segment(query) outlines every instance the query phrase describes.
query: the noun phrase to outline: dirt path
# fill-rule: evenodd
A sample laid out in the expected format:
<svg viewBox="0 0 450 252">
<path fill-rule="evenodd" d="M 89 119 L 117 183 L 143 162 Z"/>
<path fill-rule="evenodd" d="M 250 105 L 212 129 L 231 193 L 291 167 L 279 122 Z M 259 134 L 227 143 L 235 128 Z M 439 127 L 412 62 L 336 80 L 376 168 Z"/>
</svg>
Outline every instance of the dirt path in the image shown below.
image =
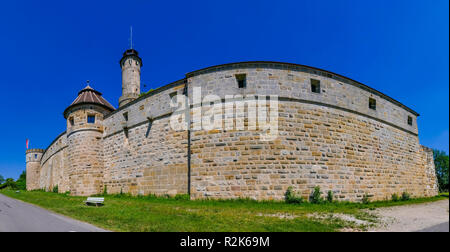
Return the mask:
<svg viewBox="0 0 450 252">
<path fill-rule="evenodd" d="M 389 232 L 411 232 L 418 231 L 440 225 L 444 225 L 449 222 L 449 200 L 442 200 L 437 202 L 414 205 L 410 205 L 386 208 L 380 208 L 370 212 L 380 216 L 381 224 L 376 227 L 369 229 L 369 231 L 382 232 L 386 231 Z"/>
</svg>

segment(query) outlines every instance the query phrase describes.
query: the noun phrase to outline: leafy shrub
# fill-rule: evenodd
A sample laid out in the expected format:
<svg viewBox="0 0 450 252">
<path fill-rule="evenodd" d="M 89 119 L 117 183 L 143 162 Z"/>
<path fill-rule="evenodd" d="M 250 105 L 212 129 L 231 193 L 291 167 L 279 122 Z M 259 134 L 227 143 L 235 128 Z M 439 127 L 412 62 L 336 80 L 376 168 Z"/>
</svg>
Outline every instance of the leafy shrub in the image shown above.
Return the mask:
<svg viewBox="0 0 450 252">
<path fill-rule="evenodd" d="M 402 201 L 406 201 L 410 200 L 410 194 L 407 192 L 403 192 L 401 198 Z"/>
<path fill-rule="evenodd" d="M 363 195 L 362 202 L 364 204 L 369 204 L 370 202 L 370 198 L 368 194 L 367 193 Z"/>
<path fill-rule="evenodd" d="M 310 197 L 310 202 L 314 204 L 318 204 L 322 203 L 321 193 L 319 185 L 318 187 L 317 185 L 314 189 L 314 190 L 311 196 Z"/>
<path fill-rule="evenodd" d="M 289 204 L 299 204 L 303 203 L 303 198 L 293 191 L 293 187 L 291 185 L 287 190 L 285 194 L 285 202 Z"/>
<path fill-rule="evenodd" d="M 394 203 L 395 202 L 399 201 L 399 197 L 397 193 L 393 193 L 395 194 L 392 194 L 391 199 Z"/>
<path fill-rule="evenodd" d="M 58 193 L 58 185 L 57 185 L 53 187 L 52 190 L 53 193 Z"/>
<path fill-rule="evenodd" d="M 327 196 L 327 201 L 330 203 L 334 202 L 333 201 L 333 192 L 330 190 L 329 189 Z"/>
</svg>

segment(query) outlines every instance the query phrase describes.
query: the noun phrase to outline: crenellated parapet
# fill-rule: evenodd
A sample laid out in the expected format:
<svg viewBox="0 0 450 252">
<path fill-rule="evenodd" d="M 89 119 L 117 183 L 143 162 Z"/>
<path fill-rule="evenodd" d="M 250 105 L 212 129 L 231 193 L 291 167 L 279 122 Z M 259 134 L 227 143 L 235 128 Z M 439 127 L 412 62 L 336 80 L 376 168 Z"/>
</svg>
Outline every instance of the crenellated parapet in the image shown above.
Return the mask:
<svg viewBox="0 0 450 252">
<path fill-rule="evenodd" d="M 33 153 L 44 153 L 45 150 L 43 149 L 33 148 L 35 149 L 28 149 L 26 150 L 26 154 Z"/>
</svg>

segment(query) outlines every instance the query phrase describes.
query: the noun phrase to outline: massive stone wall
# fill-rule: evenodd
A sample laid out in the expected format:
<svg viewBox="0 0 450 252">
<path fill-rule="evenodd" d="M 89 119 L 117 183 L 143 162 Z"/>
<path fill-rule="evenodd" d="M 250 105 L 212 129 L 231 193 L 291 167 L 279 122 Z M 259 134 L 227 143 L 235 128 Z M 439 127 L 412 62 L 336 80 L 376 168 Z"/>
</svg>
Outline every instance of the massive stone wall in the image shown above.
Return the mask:
<svg viewBox="0 0 450 252">
<path fill-rule="evenodd" d="M 171 94 L 181 94 L 184 87 L 184 81 L 178 81 L 158 90 L 155 90 L 151 96 L 145 97 L 128 104 L 120 110 L 107 117 L 105 121 L 104 146 L 104 157 L 105 163 L 104 182 L 109 193 L 151 194 L 161 195 L 168 194 L 186 194 L 188 181 L 187 160 L 187 131 L 174 131 L 169 124 L 169 117 L 174 108 L 170 107 Z"/>
<path fill-rule="evenodd" d="M 359 201 L 366 193 L 374 200 L 386 199 L 393 193 L 410 192 L 414 197 L 436 195 L 437 190 L 432 151 L 419 144 L 416 113 L 398 102 L 360 83 L 326 71 L 290 64 L 268 63 L 238 63 L 205 69 L 187 74 L 185 79 L 172 83 L 142 96 L 108 115 L 99 114 L 87 107 L 71 112 L 71 116 L 75 119 L 74 125 L 68 124 L 67 133 L 57 138 L 45 152 L 41 160 L 39 187 L 50 190 L 57 184 L 61 192 L 69 190 L 74 194 L 84 195 L 100 193 L 105 185 L 108 193 L 157 194 L 182 194 L 191 192 L 191 198 L 227 198 L 248 197 L 256 199 L 282 199 L 287 187 L 292 186 L 306 198 L 317 184 L 325 192 L 332 189 L 337 200 Z M 192 125 L 202 125 L 192 114 L 198 104 L 193 104 L 195 87 L 201 87 L 201 96 L 218 95 L 222 100 L 227 95 L 278 95 L 278 137 L 270 141 L 262 141 L 259 130 L 216 129 L 202 130 L 174 130 L 170 125 L 170 117 L 176 108 L 169 106 L 173 96 L 187 91 L 192 106 L 189 111 L 192 118 Z M 320 80 L 321 93 L 311 93 L 311 79 Z M 238 88 L 236 74 L 246 74 L 246 88 Z M 85 125 L 85 119 L 88 113 L 97 115 L 96 125 Z M 369 98 L 376 99 L 376 110 L 369 109 Z M 412 118 L 412 125 L 408 125 L 408 117 Z M 245 127 L 250 124 L 246 118 Z"/>
<path fill-rule="evenodd" d="M 250 197 L 257 199 L 282 199 L 287 187 L 292 186 L 306 198 L 315 186 L 321 186 L 323 191 L 332 190 L 337 199 L 355 201 L 360 200 L 365 193 L 377 200 L 386 199 L 393 193 L 409 192 L 414 196 L 434 196 L 437 192 L 434 168 L 429 158 L 430 153 L 424 151 L 418 140 L 416 118 L 417 114 L 385 96 L 360 84 L 314 70 L 274 64 L 270 65 L 246 64 L 242 66 L 236 65 L 200 71 L 188 77 L 190 98 L 194 87 L 202 87 L 202 96 L 218 94 L 222 98 L 226 95 L 277 95 L 279 100 L 279 137 L 273 141 L 261 141 L 259 131 L 216 130 L 192 132 L 192 198 L 210 197 L 221 198 Z M 235 74 L 247 74 L 247 87 L 239 90 Z M 321 93 L 311 93 L 311 79 L 321 80 Z M 377 100 L 377 110 L 369 109 L 369 97 Z M 412 125 L 407 124 L 408 115 L 414 119 Z"/>
<path fill-rule="evenodd" d="M 293 102 L 284 102 L 279 105 L 280 116 L 279 121 L 279 136 L 276 140 L 267 142 L 260 139 L 260 132 L 240 131 L 199 131 L 192 134 L 192 197 L 197 198 L 209 197 L 222 198 L 249 197 L 256 199 L 272 199 L 281 200 L 288 187 L 292 186 L 306 198 L 316 185 L 325 192 L 332 190 L 337 200 L 359 201 L 365 193 L 377 200 L 383 200 L 395 193 L 410 192 L 414 197 L 436 195 L 435 181 L 432 175 L 433 169 L 424 159 L 424 153 L 416 136 L 410 134 L 366 117 L 343 111 L 316 105 Z"/>
<path fill-rule="evenodd" d="M 54 186 L 58 186 L 59 192 L 64 192 L 69 190 L 68 183 L 69 178 L 67 171 L 67 153 L 66 146 L 67 148 L 66 136 L 65 131 L 55 139 L 45 151 L 41 159 L 41 168 L 40 172 L 39 187 L 36 189 L 43 189 L 48 191 L 53 190 Z"/>
</svg>

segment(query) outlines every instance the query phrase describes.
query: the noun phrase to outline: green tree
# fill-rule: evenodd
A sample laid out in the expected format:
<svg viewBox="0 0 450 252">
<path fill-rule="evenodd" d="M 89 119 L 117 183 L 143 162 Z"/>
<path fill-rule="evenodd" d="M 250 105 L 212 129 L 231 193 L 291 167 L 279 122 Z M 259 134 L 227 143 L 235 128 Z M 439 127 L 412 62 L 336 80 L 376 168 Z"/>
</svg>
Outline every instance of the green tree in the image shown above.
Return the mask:
<svg viewBox="0 0 450 252">
<path fill-rule="evenodd" d="M 26 171 L 23 171 L 19 177 L 16 181 L 16 185 L 17 189 L 24 190 L 26 190 Z"/>
<path fill-rule="evenodd" d="M 16 183 L 13 178 L 7 178 L 5 182 L 2 186 L 2 190 L 4 188 L 14 189 L 12 190 L 17 189 Z"/>
<path fill-rule="evenodd" d="M 433 150 L 434 161 L 435 165 L 436 173 L 438 181 L 440 191 L 448 191 L 449 189 L 449 156 L 443 151 L 437 150 Z"/>
<path fill-rule="evenodd" d="M 3 176 L 1 174 L 0 177 L 0 185 L 6 182 L 5 181 L 5 180 Z"/>
</svg>

